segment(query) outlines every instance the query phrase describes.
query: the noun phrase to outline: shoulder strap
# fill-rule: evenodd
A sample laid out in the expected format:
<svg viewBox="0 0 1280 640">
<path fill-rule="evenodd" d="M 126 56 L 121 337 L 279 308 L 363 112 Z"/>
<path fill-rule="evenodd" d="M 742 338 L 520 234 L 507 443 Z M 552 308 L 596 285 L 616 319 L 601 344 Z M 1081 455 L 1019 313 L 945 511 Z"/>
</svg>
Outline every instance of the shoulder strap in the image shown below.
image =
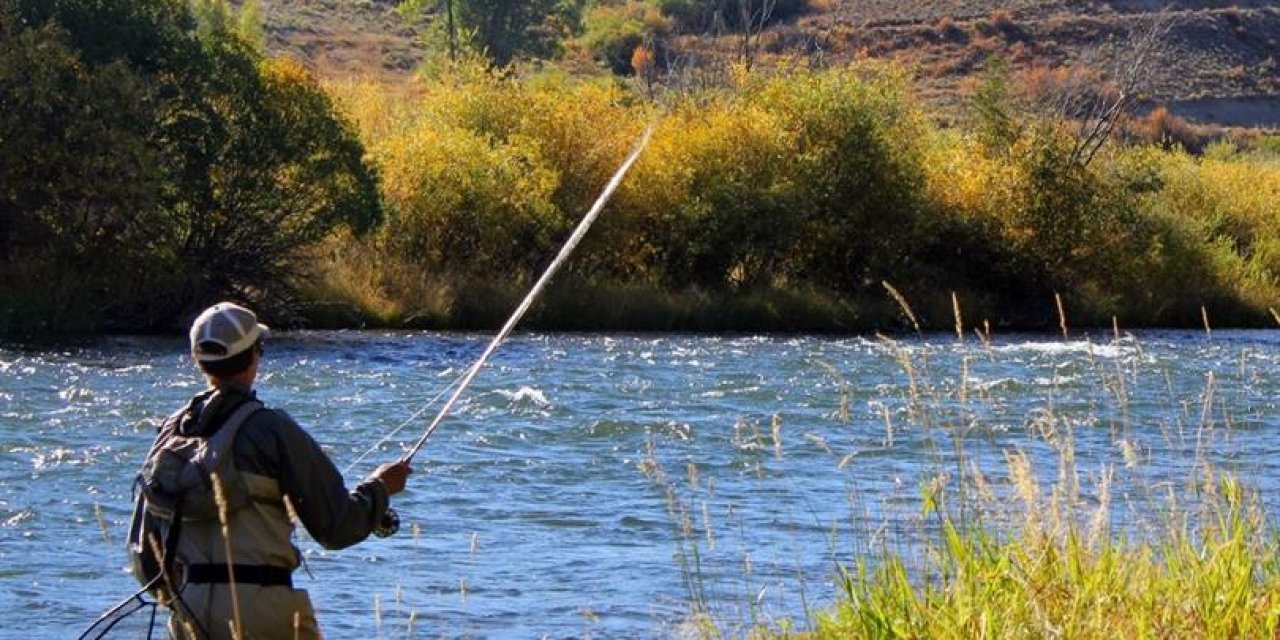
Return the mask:
<svg viewBox="0 0 1280 640">
<path fill-rule="evenodd" d="M 252 414 L 263 408 L 263 404 L 255 399 L 250 399 L 238 406 L 200 450 L 192 461 L 208 474 L 218 469 L 222 460 L 228 456 L 235 438 L 240 428 Z"/>
</svg>

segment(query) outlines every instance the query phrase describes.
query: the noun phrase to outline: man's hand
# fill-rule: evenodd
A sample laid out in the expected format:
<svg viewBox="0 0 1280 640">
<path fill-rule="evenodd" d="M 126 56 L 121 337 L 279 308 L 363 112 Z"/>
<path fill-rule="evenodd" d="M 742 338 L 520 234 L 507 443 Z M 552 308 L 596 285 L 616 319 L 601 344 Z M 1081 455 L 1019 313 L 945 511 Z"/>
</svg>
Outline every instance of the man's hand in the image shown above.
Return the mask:
<svg viewBox="0 0 1280 640">
<path fill-rule="evenodd" d="M 386 463 L 377 468 L 373 475 L 373 479 L 379 480 L 386 488 L 388 495 L 393 495 L 402 491 L 405 487 L 407 478 L 413 471 L 406 461 L 398 461 L 391 463 Z"/>
</svg>

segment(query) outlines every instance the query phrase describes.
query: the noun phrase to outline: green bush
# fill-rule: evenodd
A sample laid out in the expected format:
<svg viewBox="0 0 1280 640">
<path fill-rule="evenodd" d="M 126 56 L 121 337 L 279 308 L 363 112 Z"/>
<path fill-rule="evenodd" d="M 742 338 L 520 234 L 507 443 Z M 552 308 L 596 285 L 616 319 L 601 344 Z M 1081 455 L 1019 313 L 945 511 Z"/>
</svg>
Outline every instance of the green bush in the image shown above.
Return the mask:
<svg viewBox="0 0 1280 640">
<path fill-rule="evenodd" d="M 615 75 L 630 75 L 634 72 L 631 63 L 634 50 L 644 43 L 647 33 L 646 25 L 637 17 L 631 15 L 624 9 L 605 6 L 597 6 L 589 10 L 584 21 L 584 32 L 579 41 L 595 61 L 610 69 Z"/>
<path fill-rule="evenodd" d="M 147 107 L 154 92 L 143 77 L 123 61 L 86 65 L 71 34 L 55 24 L 24 28 L 18 15 L 0 10 L 0 94 L 5 96 L 0 115 L 0 301 L 0 332 L 90 331 L 106 318 L 122 314 L 127 320 L 135 305 L 147 303 L 138 288 L 152 284 L 153 276 L 172 271 L 171 248 L 155 242 L 150 230 L 166 221 L 157 214 L 165 183 L 162 151 L 150 143 L 152 114 Z"/>
<path fill-rule="evenodd" d="M 353 130 L 334 114 L 330 100 L 298 65 L 265 61 L 240 36 L 216 25 L 198 25 L 185 4 L 162 0 L 107 2 L 7 2 L 0 11 L 0 91 L 7 99 L 0 117 L 0 279 L 5 333 L 162 328 L 182 323 L 181 316 L 225 296 L 268 304 L 290 298 L 298 251 L 341 225 L 365 231 L 378 223 L 379 203 L 375 177 L 362 162 L 363 150 Z"/>
<path fill-rule="evenodd" d="M 921 144 L 927 132 L 922 117 L 908 93 L 906 77 L 891 68 L 869 67 L 800 75 L 759 92 L 760 99 L 775 103 L 791 117 L 790 130 L 797 146 L 796 155 L 787 162 L 793 166 L 800 195 L 797 205 L 804 214 L 802 241 L 793 251 L 798 260 L 798 276 L 803 280 L 850 293 L 872 287 L 879 291 L 879 281 L 909 278 L 922 230 L 920 217 L 924 176 Z"/>
</svg>

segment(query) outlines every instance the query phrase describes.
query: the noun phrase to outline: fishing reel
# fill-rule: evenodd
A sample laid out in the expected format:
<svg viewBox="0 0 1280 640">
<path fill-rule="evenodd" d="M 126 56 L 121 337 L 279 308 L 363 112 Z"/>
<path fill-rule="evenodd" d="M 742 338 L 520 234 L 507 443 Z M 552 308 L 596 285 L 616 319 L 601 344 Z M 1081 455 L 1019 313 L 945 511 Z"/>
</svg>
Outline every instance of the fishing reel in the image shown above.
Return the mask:
<svg viewBox="0 0 1280 640">
<path fill-rule="evenodd" d="M 394 508 L 388 507 L 383 515 L 373 529 L 372 533 L 377 536 L 383 538 L 389 537 L 397 533 L 400 527 L 400 517 Z"/>
</svg>

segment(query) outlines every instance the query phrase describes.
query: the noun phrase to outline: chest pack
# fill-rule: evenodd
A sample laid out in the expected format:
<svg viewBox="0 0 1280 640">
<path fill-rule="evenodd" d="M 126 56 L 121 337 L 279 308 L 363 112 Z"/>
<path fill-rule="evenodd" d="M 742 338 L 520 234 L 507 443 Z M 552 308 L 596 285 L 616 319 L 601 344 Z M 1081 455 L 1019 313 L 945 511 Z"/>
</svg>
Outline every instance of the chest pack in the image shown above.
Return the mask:
<svg viewBox="0 0 1280 640">
<path fill-rule="evenodd" d="M 178 585 L 175 569 L 177 543 L 183 522 L 217 522 L 222 518 L 228 518 L 249 503 L 248 489 L 243 477 L 232 462 L 232 446 L 240 428 L 252 414 L 264 406 L 258 400 L 248 400 L 237 407 L 211 437 L 188 436 L 178 433 L 179 420 L 175 417 L 165 421 L 134 481 L 135 503 L 127 538 L 127 550 L 133 575 L 146 590 L 164 603 Z"/>
</svg>

